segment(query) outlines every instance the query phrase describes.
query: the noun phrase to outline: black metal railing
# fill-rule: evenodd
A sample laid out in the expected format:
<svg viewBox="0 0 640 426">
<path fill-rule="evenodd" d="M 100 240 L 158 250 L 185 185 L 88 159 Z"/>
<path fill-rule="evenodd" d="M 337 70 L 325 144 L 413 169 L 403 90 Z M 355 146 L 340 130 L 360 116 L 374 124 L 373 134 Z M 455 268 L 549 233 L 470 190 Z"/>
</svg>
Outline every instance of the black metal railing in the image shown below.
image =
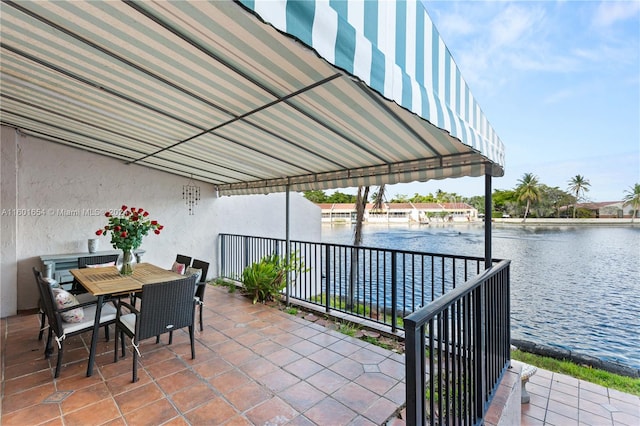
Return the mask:
<svg viewBox="0 0 640 426">
<path fill-rule="evenodd" d="M 334 244 L 294 241 L 290 241 L 290 253 L 296 252 L 306 266 L 306 272 L 292 274 L 286 295 L 291 298 L 322 306 L 326 311 L 335 310 L 390 326 L 392 330 L 403 329 L 402 318 L 481 273 L 484 269 L 484 258 L 459 256 Z M 286 253 L 286 241 L 280 239 L 224 234 L 219 234 L 220 276 L 239 281 L 244 268 L 266 256 L 277 254 L 283 257 Z"/>
<path fill-rule="evenodd" d="M 457 288 L 441 296 L 425 307 L 404 318 L 405 334 L 405 366 L 406 370 L 407 424 L 422 425 L 427 423 L 432 425 L 453 424 L 470 425 L 481 424 L 488 405 L 510 361 L 510 261 L 502 261 Z"/>
</svg>

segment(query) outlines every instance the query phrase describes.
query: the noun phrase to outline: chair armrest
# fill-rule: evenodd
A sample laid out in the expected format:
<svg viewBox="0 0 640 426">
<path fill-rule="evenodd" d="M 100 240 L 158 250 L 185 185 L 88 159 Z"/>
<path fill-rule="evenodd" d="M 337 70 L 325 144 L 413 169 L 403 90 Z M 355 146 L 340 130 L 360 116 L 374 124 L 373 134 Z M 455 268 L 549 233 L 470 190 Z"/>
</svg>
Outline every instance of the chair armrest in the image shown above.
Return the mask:
<svg viewBox="0 0 640 426">
<path fill-rule="evenodd" d="M 94 305 L 96 304 L 96 301 L 85 301 L 87 302 L 80 303 L 70 306 L 68 306 L 64 308 L 60 308 L 56 309 L 57 312 L 62 313 L 75 309 L 79 308 L 83 308 L 87 306 Z"/>
<path fill-rule="evenodd" d="M 124 306 L 128 309 L 130 313 L 134 313 L 136 316 L 140 313 L 139 310 L 129 303 L 122 300 L 119 300 L 117 307 L 116 318 L 117 319 L 121 316 L 121 312 L 122 312 L 121 308 Z"/>
</svg>

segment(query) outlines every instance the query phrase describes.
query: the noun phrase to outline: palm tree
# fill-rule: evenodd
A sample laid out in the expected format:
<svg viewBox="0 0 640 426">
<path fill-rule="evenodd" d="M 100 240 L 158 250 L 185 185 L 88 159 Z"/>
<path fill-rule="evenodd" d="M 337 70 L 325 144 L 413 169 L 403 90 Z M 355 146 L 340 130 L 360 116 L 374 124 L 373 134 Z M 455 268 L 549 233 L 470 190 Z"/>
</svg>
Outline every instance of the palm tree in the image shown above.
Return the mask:
<svg viewBox="0 0 640 426">
<path fill-rule="evenodd" d="M 628 190 L 624 191 L 624 195 L 623 200 L 624 201 L 623 206 L 632 205 L 632 221 L 633 223 L 636 216 L 637 212 L 640 208 L 640 184 L 638 182 Z"/>
<path fill-rule="evenodd" d="M 580 175 L 577 175 L 569 181 L 569 185 L 568 190 L 575 194 L 575 198 L 576 200 L 574 205 L 573 214 L 573 218 L 576 219 L 576 205 L 581 198 L 582 198 L 581 194 L 589 191 L 590 182 L 584 177 Z"/>
<path fill-rule="evenodd" d="M 526 205 L 523 222 L 526 221 L 527 216 L 529 212 L 531 203 L 539 200 L 541 195 L 537 177 L 531 173 L 525 173 L 522 178 L 518 180 L 519 184 L 516 188 L 516 194 L 518 201 L 526 201 Z"/>
</svg>

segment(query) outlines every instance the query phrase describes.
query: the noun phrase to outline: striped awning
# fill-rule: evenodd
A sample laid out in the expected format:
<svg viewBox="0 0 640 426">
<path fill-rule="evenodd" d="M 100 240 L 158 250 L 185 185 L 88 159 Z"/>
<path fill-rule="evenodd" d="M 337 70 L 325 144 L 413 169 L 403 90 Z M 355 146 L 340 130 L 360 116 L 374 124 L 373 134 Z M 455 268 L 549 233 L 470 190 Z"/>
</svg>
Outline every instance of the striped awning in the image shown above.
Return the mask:
<svg viewBox="0 0 640 426">
<path fill-rule="evenodd" d="M 1 123 L 45 139 L 217 185 L 221 194 L 247 194 L 374 185 L 489 174 L 497 177 L 503 175 L 504 147 L 480 109 L 421 2 L 242 1 L 110 2 L 80 1 L 28 2 L 3 1 L 0 13 Z"/>
</svg>

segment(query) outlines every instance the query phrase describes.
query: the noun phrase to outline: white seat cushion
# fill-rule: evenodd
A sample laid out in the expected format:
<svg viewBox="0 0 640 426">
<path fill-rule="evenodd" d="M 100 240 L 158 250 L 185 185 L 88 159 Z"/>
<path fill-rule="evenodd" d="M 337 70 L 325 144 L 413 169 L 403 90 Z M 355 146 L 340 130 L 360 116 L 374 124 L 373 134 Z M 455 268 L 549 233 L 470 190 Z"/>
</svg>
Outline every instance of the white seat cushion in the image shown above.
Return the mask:
<svg viewBox="0 0 640 426">
<path fill-rule="evenodd" d="M 63 327 L 64 333 L 71 333 L 78 330 L 92 326 L 94 323 L 95 317 L 95 313 L 96 305 L 92 305 L 87 307 L 82 308 L 84 312 L 84 317 L 83 321 L 76 323 L 67 323 L 63 322 Z M 105 304 L 102 308 L 100 322 L 110 321 L 115 319 L 116 315 L 116 311 L 115 307 L 111 304 Z"/>
<path fill-rule="evenodd" d="M 120 318 L 120 322 L 132 333 L 134 333 L 135 329 L 136 315 L 132 313 L 124 315 L 123 314 Z"/>
</svg>

